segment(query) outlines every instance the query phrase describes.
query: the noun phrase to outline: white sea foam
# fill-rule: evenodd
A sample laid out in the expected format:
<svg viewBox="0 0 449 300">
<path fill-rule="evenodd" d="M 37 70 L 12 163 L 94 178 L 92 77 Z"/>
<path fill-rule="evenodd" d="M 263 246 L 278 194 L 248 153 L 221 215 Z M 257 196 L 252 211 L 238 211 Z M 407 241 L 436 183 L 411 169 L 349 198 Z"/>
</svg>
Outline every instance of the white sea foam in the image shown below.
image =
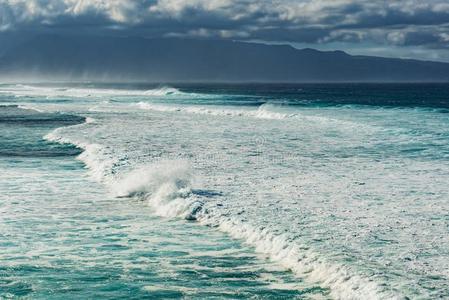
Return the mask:
<svg viewBox="0 0 449 300">
<path fill-rule="evenodd" d="M 94 118 L 88 117 L 86 117 L 85 122 L 86 124 L 95 123 L 96 122 Z"/>
<path fill-rule="evenodd" d="M 254 246 L 256 251 L 269 256 L 270 258 L 293 272 L 298 276 L 314 283 L 319 283 L 324 287 L 330 288 L 331 296 L 336 299 L 402 299 L 397 294 L 382 287 L 373 279 L 368 278 L 358 274 L 346 266 L 328 261 L 312 250 L 308 247 L 299 245 L 280 234 L 272 234 L 268 228 L 257 229 L 252 226 L 229 217 L 225 217 L 208 215 L 203 215 L 199 220 L 202 224 L 218 226 L 220 230 L 229 234 L 234 237 L 245 241 L 250 245 Z"/>
<path fill-rule="evenodd" d="M 157 104 L 144 102 L 140 102 L 132 105 L 137 105 L 140 109 L 164 112 L 176 112 L 218 116 L 241 117 L 274 120 L 285 120 L 285 119 L 301 121 L 302 122 L 312 122 L 318 125 L 328 127 L 337 125 L 351 128 L 351 130 L 375 131 L 379 129 L 369 125 L 325 116 L 309 115 L 297 111 L 284 109 L 273 104 L 267 103 L 263 104 L 256 109 L 249 107 L 245 109 L 239 108 L 228 108 L 221 106 L 182 105 L 162 104 Z"/>
<path fill-rule="evenodd" d="M 106 183 L 111 182 L 112 178 L 111 177 L 113 166 L 116 164 L 117 160 L 108 153 L 104 147 L 96 143 L 90 143 L 82 141 L 79 141 L 65 137 L 60 133 L 68 128 L 79 128 L 88 124 L 96 123 L 94 119 L 88 117 L 83 124 L 79 124 L 65 127 L 58 128 L 44 136 L 46 140 L 63 144 L 71 144 L 84 150 L 77 158 L 83 162 L 89 170 L 88 175 L 97 181 Z"/>
<path fill-rule="evenodd" d="M 44 112 L 44 110 L 36 108 L 35 106 L 27 105 L 19 105 L 18 108 L 28 110 L 33 110 L 40 113 Z"/>
<path fill-rule="evenodd" d="M 142 166 L 122 176 L 111 185 L 114 194 L 118 197 L 135 197 L 147 201 L 157 215 L 165 217 L 183 217 L 193 219 L 195 213 L 201 208 L 201 203 L 196 200 L 191 188 L 192 184 L 192 173 L 190 165 L 185 161 L 177 160 L 165 161 Z"/>
<path fill-rule="evenodd" d="M 31 105 L 23 105 L 25 104 L 18 105 L 15 103 L 4 103 L 0 105 L 0 107 L 16 107 L 20 109 L 27 110 L 31 110 L 37 112 L 42 113 L 45 111 L 36 107 Z"/>
<path fill-rule="evenodd" d="M 346 266 L 328 261 L 308 247 L 297 244 L 281 234 L 274 234 L 267 228 L 257 229 L 246 223 L 237 220 L 232 217 L 224 216 L 213 208 L 202 209 L 202 203 L 198 201 L 192 191 L 192 170 L 187 161 L 164 161 L 140 167 L 124 175 L 110 186 L 117 197 L 137 197 L 146 201 L 154 210 L 155 214 L 164 217 L 181 217 L 189 219 L 197 219 L 201 224 L 216 227 L 236 238 L 241 239 L 254 247 L 257 252 L 267 255 L 274 261 L 293 272 L 298 276 L 314 283 L 320 283 L 323 287 L 330 288 L 332 297 L 336 299 L 401 299 L 393 292 L 381 287 L 374 279 L 358 274 Z"/>
<path fill-rule="evenodd" d="M 297 114 L 294 114 L 277 112 L 270 110 L 270 105 L 266 104 L 262 105 L 256 110 L 250 108 L 244 109 L 236 109 L 214 106 L 207 106 L 193 105 L 189 106 L 185 105 L 172 105 L 156 104 L 144 102 L 138 102 L 137 106 L 142 109 L 165 112 L 182 112 L 196 114 L 200 114 L 220 116 L 250 117 L 264 119 L 283 119 L 293 117 Z"/>
<path fill-rule="evenodd" d="M 298 113 L 291 113 L 277 112 L 275 109 L 277 108 L 273 105 L 268 103 L 265 103 L 260 106 L 254 114 L 254 117 L 264 119 L 282 119 L 289 118 L 298 117 Z"/>
<path fill-rule="evenodd" d="M 175 88 L 171 87 L 163 87 L 156 89 L 148 90 L 144 92 L 144 95 L 157 96 L 177 95 L 182 94 L 182 92 Z"/>
<path fill-rule="evenodd" d="M 71 128 L 78 127 L 96 122 L 91 118 L 86 118 L 86 122 L 82 124 L 59 128 L 44 136 L 45 140 L 66 144 L 72 144 L 84 150 L 77 158 L 83 162 L 89 170 L 88 175 L 95 180 L 103 183 L 109 187 L 114 196 L 119 197 L 135 197 L 147 201 L 154 211 L 156 215 L 164 217 L 183 217 L 190 220 L 196 219 L 196 215 L 201 209 L 202 203 L 198 201 L 192 191 L 192 182 L 193 176 L 191 168 L 187 161 L 179 160 L 168 160 L 142 166 L 127 173 L 116 176 L 113 175 L 113 169 L 119 160 L 112 156 L 103 146 L 95 143 L 88 143 L 64 137 L 60 132 Z"/>
<path fill-rule="evenodd" d="M 192 191 L 192 170 L 187 161 L 164 161 L 140 167 L 124 175 L 110 186 L 117 197 L 135 197 L 147 201 L 157 215 L 170 218 L 179 217 L 190 219 L 197 219 L 201 224 L 216 227 L 234 237 L 245 241 L 259 252 L 269 256 L 272 260 L 295 273 L 296 275 L 313 283 L 320 283 L 323 287 L 330 288 L 332 297 L 336 299 L 400 299 L 395 293 L 384 289 L 373 279 L 358 274 L 346 266 L 330 262 L 325 259 L 308 247 L 297 244 L 281 234 L 274 234 L 267 228 L 257 229 L 246 223 L 237 220 L 232 217 L 223 216 L 212 208 L 202 209 L 202 203 L 198 201 Z"/>
</svg>

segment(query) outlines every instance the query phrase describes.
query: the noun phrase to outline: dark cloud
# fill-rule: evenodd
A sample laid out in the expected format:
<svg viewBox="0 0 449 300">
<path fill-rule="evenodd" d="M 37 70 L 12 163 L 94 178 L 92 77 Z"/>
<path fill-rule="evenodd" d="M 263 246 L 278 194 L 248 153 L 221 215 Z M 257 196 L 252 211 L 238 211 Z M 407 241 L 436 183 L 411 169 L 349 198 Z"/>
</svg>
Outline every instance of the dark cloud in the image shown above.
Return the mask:
<svg viewBox="0 0 449 300">
<path fill-rule="evenodd" d="M 449 2 L 445 0 L 404 0 L 400 1 L 370 0 L 0 0 L 0 31 L 7 32 L 49 32 L 48 31 L 135 35 L 152 37 L 169 36 L 180 36 L 226 38 L 245 40 L 260 40 L 271 42 L 307 43 L 321 45 L 329 43 L 368 44 L 386 45 L 407 47 L 416 46 L 432 49 L 447 49 L 449 41 Z"/>
</svg>

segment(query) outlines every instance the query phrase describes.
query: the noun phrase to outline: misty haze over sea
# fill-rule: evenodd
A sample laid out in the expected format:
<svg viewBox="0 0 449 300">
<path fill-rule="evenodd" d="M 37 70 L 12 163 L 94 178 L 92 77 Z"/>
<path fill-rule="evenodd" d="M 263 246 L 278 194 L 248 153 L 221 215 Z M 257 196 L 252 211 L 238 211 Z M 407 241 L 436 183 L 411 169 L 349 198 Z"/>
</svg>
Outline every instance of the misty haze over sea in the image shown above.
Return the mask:
<svg viewBox="0 0 449 300">
<path fill-rule="evenodd" d="M 11 48 L 0 58 L 0 71 L 4 79 L 40 81 L 45 80 L 88 80 L 158 82 L 408 82 L 421 81 L 428 82 L 449 80 L 449 63 L 445 63 L 350 55 L 341 51 L 330 51 L 324 52 L 311 49 L 296 49 L 288 45 L 273 45 L 215 40 L 175 39 L 147 39 L 131 37 L 114 37 L 42 35 Z"/>
</svg>

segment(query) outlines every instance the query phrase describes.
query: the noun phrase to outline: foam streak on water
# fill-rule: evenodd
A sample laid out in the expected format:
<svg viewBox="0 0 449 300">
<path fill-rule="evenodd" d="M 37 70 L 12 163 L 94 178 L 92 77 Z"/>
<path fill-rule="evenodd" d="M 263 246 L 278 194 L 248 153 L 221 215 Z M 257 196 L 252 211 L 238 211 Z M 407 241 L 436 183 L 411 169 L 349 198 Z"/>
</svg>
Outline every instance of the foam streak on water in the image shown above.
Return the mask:
<svg viewBox="0 0 449 300">
<path fill-rule="evenodd" d="M 445 297 L 449 294 L 448 213 L 449 150 L 448 115 L 437 110 L 402 107 L 315 105 L 301 106 L 279 105 L 276 99 L 258 94 L 254 96 L 255 103 L 260 103 L 262 96 L 266 105 L 223 105 L 219 96 L 178 91 L 179 95 L 156 92 L 127 91 L 127 97 L 108 102 L 114 92 L 100 90 L 94 94 L 99 98 L 88 102 L 57 103 L 32 99 L 28 101 L 44 110 L 73 112 L 93 119 L 83 124 L 59 128 L 47 135 L 47 140 L 76 145 L 85 150 L 79 157 L 89 169 L 90 177 L 106 186 L 111 195 L 120 199 L 136 198 L 147 203 L 153 214 L 170 219 L 196 220 L 200 223 L 220 230 L 251 245 L 255 250 L 293 272 L 298 280 L 329 289 L 332 299 L 387 299 Z M 63 97 L 72 97 L 70 92 Z"/>
</svg>

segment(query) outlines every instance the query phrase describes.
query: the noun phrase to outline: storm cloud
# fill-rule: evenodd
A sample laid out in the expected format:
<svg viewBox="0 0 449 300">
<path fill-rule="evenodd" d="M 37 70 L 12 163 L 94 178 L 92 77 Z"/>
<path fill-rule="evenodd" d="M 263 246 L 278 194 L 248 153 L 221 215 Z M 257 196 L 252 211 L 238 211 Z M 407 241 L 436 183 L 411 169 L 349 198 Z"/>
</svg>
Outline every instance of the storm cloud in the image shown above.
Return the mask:
<svg viewBox="0 0 449 300">
<path fill-rule="evenodd" d="M 362 49 L 366 44 L 382 49 L 411 47 L 441 51 L 447 51 L 449 47 L 449 2 L 445 0 L 429 0 L 425 1 L 411 0 L 393 1 L 358 0 L 184 0 L 0 0 L 0 32 L 44 32 L 118 34 L 151 37 L 180 37 L 215 38 L 308 44 L 320 46 L 330 44 L 359 45 Z"/>
</svg>

